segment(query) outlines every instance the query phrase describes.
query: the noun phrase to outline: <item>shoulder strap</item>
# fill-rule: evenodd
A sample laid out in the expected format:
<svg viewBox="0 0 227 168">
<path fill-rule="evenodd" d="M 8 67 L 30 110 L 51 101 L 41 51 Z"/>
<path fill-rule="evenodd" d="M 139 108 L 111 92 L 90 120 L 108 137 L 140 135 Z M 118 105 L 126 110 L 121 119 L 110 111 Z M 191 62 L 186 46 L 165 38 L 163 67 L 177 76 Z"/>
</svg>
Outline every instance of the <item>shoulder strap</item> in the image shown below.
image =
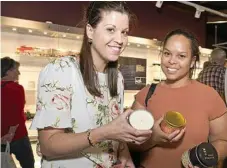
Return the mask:
<svg viewBox="0 0 227 168">
<path fill-rule="evenodd" d="M 157 85 L 157 84 L 152 83 L 149 89 L 146 97 L 145 102 L 146 108 L 147 106 L 148 100 L 149 100 L 154 92 Z"/>
</svg>

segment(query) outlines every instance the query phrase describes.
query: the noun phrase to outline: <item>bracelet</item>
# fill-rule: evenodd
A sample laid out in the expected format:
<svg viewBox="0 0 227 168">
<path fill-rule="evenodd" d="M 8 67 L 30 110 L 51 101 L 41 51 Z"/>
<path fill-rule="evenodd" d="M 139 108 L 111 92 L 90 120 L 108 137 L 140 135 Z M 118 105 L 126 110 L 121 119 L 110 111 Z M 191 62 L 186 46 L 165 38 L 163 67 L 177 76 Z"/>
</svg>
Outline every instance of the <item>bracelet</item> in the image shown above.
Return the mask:
<svg viewBox="0 0 227 168">
<path fill-rule="evenodd" d="M 94 144 L 92 142 L 91 137 L 90 139 L 91 129 L 88 129 L 87 132 L 87 139 L 89 143 L 90 146 L 94 147 Z"/>
</svg>

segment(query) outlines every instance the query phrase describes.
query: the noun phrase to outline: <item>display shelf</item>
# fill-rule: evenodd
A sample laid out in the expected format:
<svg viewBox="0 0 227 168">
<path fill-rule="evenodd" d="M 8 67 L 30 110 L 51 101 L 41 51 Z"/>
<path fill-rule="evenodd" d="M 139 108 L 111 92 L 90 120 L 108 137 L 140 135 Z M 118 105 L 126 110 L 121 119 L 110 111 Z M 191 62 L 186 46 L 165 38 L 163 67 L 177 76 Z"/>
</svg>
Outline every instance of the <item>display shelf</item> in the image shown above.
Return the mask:
<svg viewBox="0 0 227 168">
<path fill-rule="evenodd" d="M 20 19 L 12 18 L 1 16 L 1 57 L 9 56 L 20 62 L 20 69 L 21 73 L 19 82 L 25 87 L 26 94 L 28 100 L 25 108 L 34 113 L 35 109 L 35 105 L 37 90 L 37 86 L 39 73 L 47 63 L 58 57 L 66 55 L 77 55 L 80 51 L 82 43 L 84 30 L 80 28 L 66 26 Z M 129 36 L 128 41 L 128 45 L 122 54 L 122 56 L 144 59 L 147 61 L 146 68 L 146 84 L 154 82 L 159 82 L 164 76 L 160 67 L 160 55 L 161 41 Z M 131 106 L 135 95 L 140 90 L 126 90 L 124 97 L 124 106 Z M 201 54 L 201 66 L 208 58 L 211 50 L 202 48 L 200 46 Z M 196 74 L 198 74 L 201 69 L 197 70 Z"/>
</svg>

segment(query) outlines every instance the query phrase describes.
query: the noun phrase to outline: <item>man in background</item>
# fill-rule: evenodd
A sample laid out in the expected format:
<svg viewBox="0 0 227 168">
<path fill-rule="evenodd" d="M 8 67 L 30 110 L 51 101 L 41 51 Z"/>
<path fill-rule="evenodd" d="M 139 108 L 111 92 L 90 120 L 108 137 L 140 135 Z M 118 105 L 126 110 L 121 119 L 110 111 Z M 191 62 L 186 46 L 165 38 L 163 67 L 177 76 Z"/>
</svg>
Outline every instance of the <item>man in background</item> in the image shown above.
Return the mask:
<svg viewBox="0 0 227 168">
<path fill-rule="evenodd" d="M 223 66 L 225 65 L 226 53 L 223 49 L 217 48 L 211 52 L 211 58 L 210 65 L 206 66 L 200 73 L 197 80 L 200 82 L 212 87 L 216 90 L 223 99 L 225 102 L 225 76 L 226 68 Z"/>
</svg>

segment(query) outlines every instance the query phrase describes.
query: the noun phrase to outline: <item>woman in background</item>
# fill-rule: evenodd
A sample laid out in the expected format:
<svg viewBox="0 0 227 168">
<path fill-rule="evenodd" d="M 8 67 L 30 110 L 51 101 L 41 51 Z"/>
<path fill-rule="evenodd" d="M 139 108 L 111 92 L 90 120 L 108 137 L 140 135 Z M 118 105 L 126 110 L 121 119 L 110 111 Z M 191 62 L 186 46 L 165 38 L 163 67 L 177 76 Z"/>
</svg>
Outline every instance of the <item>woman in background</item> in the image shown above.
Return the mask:
<svg viewBox="0 0 227 168">
<path fill-rule="evenodd" d="M 25 95 L 23 86 L 18 83 L 20 73 L 19 69 L 20 63 L 9 57 L 1 58 L 1 152 L 5 152 L 6 147 L 6 143 L 9 142 L 10 144 L 10 152 L 14 154 L 19 162 L 22 168 L 34 168 L 34 158 L 33 153 L 28 135 L 28 133 L 25 122 L 26 122 L 26 119 L 24 111 L 25 101 Z"/>
</svg>

